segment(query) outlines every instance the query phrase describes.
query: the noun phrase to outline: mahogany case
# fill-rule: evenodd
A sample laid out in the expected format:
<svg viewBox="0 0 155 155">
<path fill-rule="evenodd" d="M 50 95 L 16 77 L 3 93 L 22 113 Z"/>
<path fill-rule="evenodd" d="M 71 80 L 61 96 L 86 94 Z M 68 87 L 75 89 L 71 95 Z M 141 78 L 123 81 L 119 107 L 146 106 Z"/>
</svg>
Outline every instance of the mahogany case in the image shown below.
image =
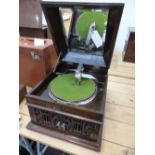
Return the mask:
<svg viewBox="0 0 155 155">
<path fill-rule="evenodd" d="M 125 4 L 111 3 L 101 3 L 97 2 L 93 3 L 89 2 L 72 2 L 46 1 L 42 1 L 41 4 L 54 44 L 56 51 L 59 56 L 59 60 L 56 67 L 54 71 L 51 71 L 46 78 L 35 86 L 30 93 L 26 95 L 27 103 L 29 110 L 31 121 L 28 126 L 29 129 L 51 136 L 65 140 L 82 146 L 88 148 L 92 149 L 96 151 L 100 151 L 101 147 L 102 137 L 102 132 L 104 129 L 103 123 L 104 119 L 104 112 L 106 100 L 106 96 L 108 77 L 108 71 L 111 62 L 113 51 L 124 5 Z M 109 12 L 107 26 L 107 31 L 104 48 L 99 52 L 101 53 L 98 57 L 94 57 L 98 60 L 95 62 L 92 61 L 94 55 L 89 55 L 83 51 L 74 52 L 69 43 L 72 38 L 72 34 L 74 25 L 76 20 L 74 12 L 77 8 L 91 8 L 100 9 L 102 8 L 109 9 Z M 63 104 L 51 99 L 48 94 L 48 86 L 51 80 L 60 74 L 63 74 L 77 68 L 77 64 L 82 61 L 83 65 L 84 65 L 85 73 L 90 74 L 96 77 L 97 94 L 94 100 L 89 103 L 85 105 L 76 105 L 73 103 Z M 68 39 L 65 34 L 64 29 L 62 18 L 59 8 L 64 8 L 71 8 L 73 11 L 73 16 L 71 22 L 69 34 Z M 76 54 L 78 55 L 77 59 L 73 56 Z M 100 61 L 104 62 L 101 66 Z"/>
</svg>

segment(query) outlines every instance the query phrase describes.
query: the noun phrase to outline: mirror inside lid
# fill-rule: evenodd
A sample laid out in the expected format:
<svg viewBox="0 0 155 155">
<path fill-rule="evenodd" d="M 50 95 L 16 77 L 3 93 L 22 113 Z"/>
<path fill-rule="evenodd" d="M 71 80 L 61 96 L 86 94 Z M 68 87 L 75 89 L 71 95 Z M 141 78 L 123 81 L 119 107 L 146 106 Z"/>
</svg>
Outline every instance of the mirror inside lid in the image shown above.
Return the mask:
<svg viewBox="0 0 155 155">
<path fill-rule="evenodd" d="M 108 9 L 101 9 L 85 8 L 87 9 L 80 8 L 76 8 L 78 9 L 69 10 L 71 11 L 70 15 L 74 20 L 72 21 L 70 29 L 68 34 L 66 34 L 68 39 L 68 52 L 63 59 L 63 61 L 69 61 L 78 63 L 94 65 L 101 66 L 105 66 L 105 63 L 103 57 L 103 51 L 105 40 L 106 32 L 106 28 L 108 16 Z M 63 17 L 64 19 L 67 18 L 67 9 Z M 67 24 L 67 20 L 63 22 Z M 68 14 L 68 19 L 69 17 L 69 12 Z M 66 9 L 62 10 L 62 12 Z M 66 17 L 65 15 L 66 12 Z"/>
<path fill-rule="evenodd" d="M 116 38 L 116 36 L 120 20 L 122 12 L 123 5 L 121 4 L 88 3 L 66 2 L 47 2 L 42 2 L 42 6 L 54 42 L 58 53 L 63 53 L 61 57 L 62 61 L 88 65 L 109 68 L 111 60 Z"/>
</svg>

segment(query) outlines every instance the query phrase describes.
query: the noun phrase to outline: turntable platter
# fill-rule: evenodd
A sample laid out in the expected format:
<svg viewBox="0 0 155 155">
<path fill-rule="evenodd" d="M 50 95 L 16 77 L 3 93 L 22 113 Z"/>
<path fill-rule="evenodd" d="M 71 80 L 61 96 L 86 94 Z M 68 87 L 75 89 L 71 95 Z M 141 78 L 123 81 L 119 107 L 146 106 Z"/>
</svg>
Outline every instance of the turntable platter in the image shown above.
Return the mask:
<svg viewBox="0 0 155 155">
<path fill-rule="evenodd" d="M 60 75 L 55 78 L 50 82 L 49 87 L 50 94 L 58 99 L 63 100 L 61 101 L 72 102 L 77 102 L 87 100 L 90 98 L 92 98 L 96 92 L 96 84 L 93 80 L 87 79 L 82 79 L 80 83 L 81 84 L 78 84 L 75 78 L 73 73 L 70 73 L 66 74 Z"/>
</svg>

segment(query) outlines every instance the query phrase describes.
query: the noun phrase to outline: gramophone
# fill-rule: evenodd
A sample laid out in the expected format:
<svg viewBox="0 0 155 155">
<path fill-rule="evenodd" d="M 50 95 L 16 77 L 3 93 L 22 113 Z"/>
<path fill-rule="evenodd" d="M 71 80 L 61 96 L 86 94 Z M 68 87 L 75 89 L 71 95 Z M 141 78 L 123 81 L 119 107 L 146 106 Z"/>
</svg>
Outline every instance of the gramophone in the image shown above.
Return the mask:
<svg viewBox="0 0 155 155">
<path fill-rule="evenodd" d="M 67 141 L 98 151 L 100 151 L 103 127 L 105 103 L 106 103 L 106 96 L 108 76 L 108 71 L 111 61 L 116 39 L 124 4 L 116 3 L 83 2 L 51 1 L 42 1 L 41 4 L 49 29 L 51 33 L 55 48 L 59 56 L 55 67 L 45 79 L 38 83 L 26 97 L 31 120 L 27 127 L 32 130 Z M 70 25 L 68 35 L 66 35 L 64 27 L 63 14 L 64 10 L 70 10 L 71 14 Z"/>
</svg>

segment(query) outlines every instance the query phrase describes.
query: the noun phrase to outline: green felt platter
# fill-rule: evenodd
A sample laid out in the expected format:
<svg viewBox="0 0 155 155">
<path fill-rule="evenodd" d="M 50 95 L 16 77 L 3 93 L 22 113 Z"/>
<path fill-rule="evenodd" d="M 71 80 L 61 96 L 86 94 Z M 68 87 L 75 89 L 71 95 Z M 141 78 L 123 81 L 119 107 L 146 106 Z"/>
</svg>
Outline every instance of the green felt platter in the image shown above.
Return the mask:
<svg viewBox="0 0 155 155">
<path fill-rule="evenodd" d="M 88 98 L 92 96 L 96 90 L 96 85 L 94 81 L 89 79 L 82 79 L 79 86 L 75 78 L 73 73 L 69 73 L 67 74 L 60 75 L 53 79 L 50 83 L 49 87 L 52 94 L 56 97 L 62 100 L 70 102 L 75 102 L 88 99 Z"/>
<path fill-rule="evenodd" d="M 78 34 L 79 34 L 81 38 L 86 39 L 89 29 L 90 25 L 94 22 L 96 23 L 96 26 L 97 30 L 102 37 L 105 28 L 104 25 L 108 18 L 108 10 L 105 10 L 101 12 L 89 10 L 83 10 L 80 12 L 83 12 L 79 17 L 76 23 L 76 30 Z"/>
</svg>

